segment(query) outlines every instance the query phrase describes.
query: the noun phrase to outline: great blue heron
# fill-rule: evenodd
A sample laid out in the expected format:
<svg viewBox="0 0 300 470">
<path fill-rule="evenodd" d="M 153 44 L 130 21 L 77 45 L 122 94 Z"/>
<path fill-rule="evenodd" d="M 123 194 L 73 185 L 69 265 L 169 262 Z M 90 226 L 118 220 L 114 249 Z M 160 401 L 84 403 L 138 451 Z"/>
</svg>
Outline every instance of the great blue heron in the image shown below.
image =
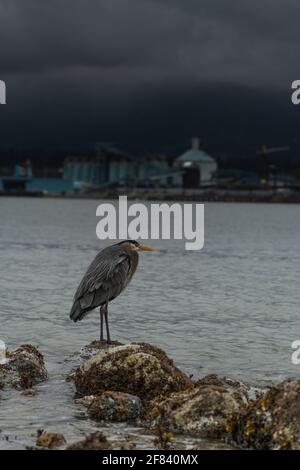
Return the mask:
<svg viewBox="0 0 300 470">
<path fill-rule="evenodd" d="M 156 251 L 148 246 L 139 244 L 136 240 L 126 240 L 106 248 L 100 251 L 88 268 L 74 296 L 74 302 L 70 314 L 70 318 L 75 322 L 79 321 L 95 308 L 100 307 L 100 341 L 103 341 L 103 320 L 105 320 L 107 337 L 107 342 L 111 343 L 108 320 L 108 302 L 116 298 L 127 286 L 136 270 L 139 259 L 138 251 Z"/>
</svg>

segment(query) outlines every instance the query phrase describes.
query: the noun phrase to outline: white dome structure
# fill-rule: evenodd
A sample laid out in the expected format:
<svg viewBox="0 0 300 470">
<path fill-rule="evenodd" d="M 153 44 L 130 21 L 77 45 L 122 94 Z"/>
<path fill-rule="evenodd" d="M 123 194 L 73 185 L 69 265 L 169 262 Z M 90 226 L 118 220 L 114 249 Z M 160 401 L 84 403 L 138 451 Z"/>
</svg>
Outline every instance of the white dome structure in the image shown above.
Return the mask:
<svg viewBox="0 0 300 470">
<path fill-rule="evenodd" d="M 181 185 L 185 188 L 196 188 L 211 184 L 217 170 L 217 161 L 200 148 L 200 139 L 195 136 L 192 140 L 192 148 L 175 159 L 175 167 L 183 170 L 181 178 L 182 178 Z"/>
</svg>

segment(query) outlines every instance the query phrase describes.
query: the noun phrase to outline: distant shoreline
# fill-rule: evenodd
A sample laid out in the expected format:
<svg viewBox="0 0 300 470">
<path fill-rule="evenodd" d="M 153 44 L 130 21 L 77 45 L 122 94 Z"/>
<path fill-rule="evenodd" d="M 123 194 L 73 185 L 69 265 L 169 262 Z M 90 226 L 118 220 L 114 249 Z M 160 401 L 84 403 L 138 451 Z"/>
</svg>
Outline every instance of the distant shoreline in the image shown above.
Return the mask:
<svg viewBox="0 0 300 470">
<path fill-rule="evenodd" d="M 292 192 L 286 191 L 282 192 L 269 190 L 208 190 L 186 191 L 165 191 L 161 190 L 155 191 L 130 190 L 124 191 L 110 190 L 79 193 L 40 193 L 4 192 L 0 192 L 0 196 L 5 197 L 20 197 L 43 198 L 85 199 L 116 199 L 121 195 L 127 195 L 128 199 L 135 200 L 183 201 L 196 202 L 245 203 L 275 203 L 296 204 L 300 203 L 300 192 Z"/>
</svg>

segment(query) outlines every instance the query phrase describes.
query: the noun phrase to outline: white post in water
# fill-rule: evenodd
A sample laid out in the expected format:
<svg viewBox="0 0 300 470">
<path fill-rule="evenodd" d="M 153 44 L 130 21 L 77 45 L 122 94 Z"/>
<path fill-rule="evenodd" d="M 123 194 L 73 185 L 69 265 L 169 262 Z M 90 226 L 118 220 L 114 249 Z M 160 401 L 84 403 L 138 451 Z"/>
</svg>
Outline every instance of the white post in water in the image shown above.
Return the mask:
<svg viewBox="0 0 300 470">
<path fill-rule="evenodd" d="M 4 81 L 0 80 L 0 104 L 6 104 L 6 85 Z"/>
<path fill-rule="evenodd" d="M 8 362 L 6 356 L 6 347 L 5 343 L 1 340 L 0 341 L 0 366 L 2 363 L 2 365 Z"/>
</svg>

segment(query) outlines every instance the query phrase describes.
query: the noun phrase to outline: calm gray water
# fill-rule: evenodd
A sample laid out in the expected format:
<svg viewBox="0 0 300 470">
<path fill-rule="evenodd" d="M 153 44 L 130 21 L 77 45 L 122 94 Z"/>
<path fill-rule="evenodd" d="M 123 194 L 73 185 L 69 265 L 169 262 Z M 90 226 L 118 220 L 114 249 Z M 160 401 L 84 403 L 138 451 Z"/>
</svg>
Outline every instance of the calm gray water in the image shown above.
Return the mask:
<svg viewBox="0 0 300 470">
<path fill-rule="evenodd" d="M 197 377 L 207 373 L 219 373 L 242 379 L 256 385 L 279 381 L 286 377 L 299 375 L 300 367 L 291 364 L 291 341 L 300 338 L 300 265 L 299 261 L 300 205 L 213 204 L 205 204 L 205 246 L 201 252 L 185 252 L 183 242 L 152 242 L 158 253 L 141 255 L 138 271 L 128 289 L 109 306 L 112 338 L 122 342 L 145 341 L 159 346 L 175 359 L 176 364 Z M 98 314 L 93 313 L 80 323 L 73 325 L 68 316 L 74 292 L 87 266 L 104 243 L 97 240 L 95 230 L 97 221 L 95 210 L 100 201 L 41 199 L 0 198 L 0 262 L 1 270 L 0 293 L 0 337 L 11 349 L 23 343 L 31 343 L 38 346 L 45 357 L 51 380 L 40 386 L 36 397 L 22 397 L 17 393 L 3 393 L 0 405 L 0 448 L 12 447 L 17 448 L 34 443 L 35 429 L 42 428 L 64 432 L 71 440 L 91 430 L 94 426 L 72 402 L 72 386 L 65 383 L 64 377 L 71 367 L 68 358 L 91 340 L 98 339 Z"/>
</svg>

